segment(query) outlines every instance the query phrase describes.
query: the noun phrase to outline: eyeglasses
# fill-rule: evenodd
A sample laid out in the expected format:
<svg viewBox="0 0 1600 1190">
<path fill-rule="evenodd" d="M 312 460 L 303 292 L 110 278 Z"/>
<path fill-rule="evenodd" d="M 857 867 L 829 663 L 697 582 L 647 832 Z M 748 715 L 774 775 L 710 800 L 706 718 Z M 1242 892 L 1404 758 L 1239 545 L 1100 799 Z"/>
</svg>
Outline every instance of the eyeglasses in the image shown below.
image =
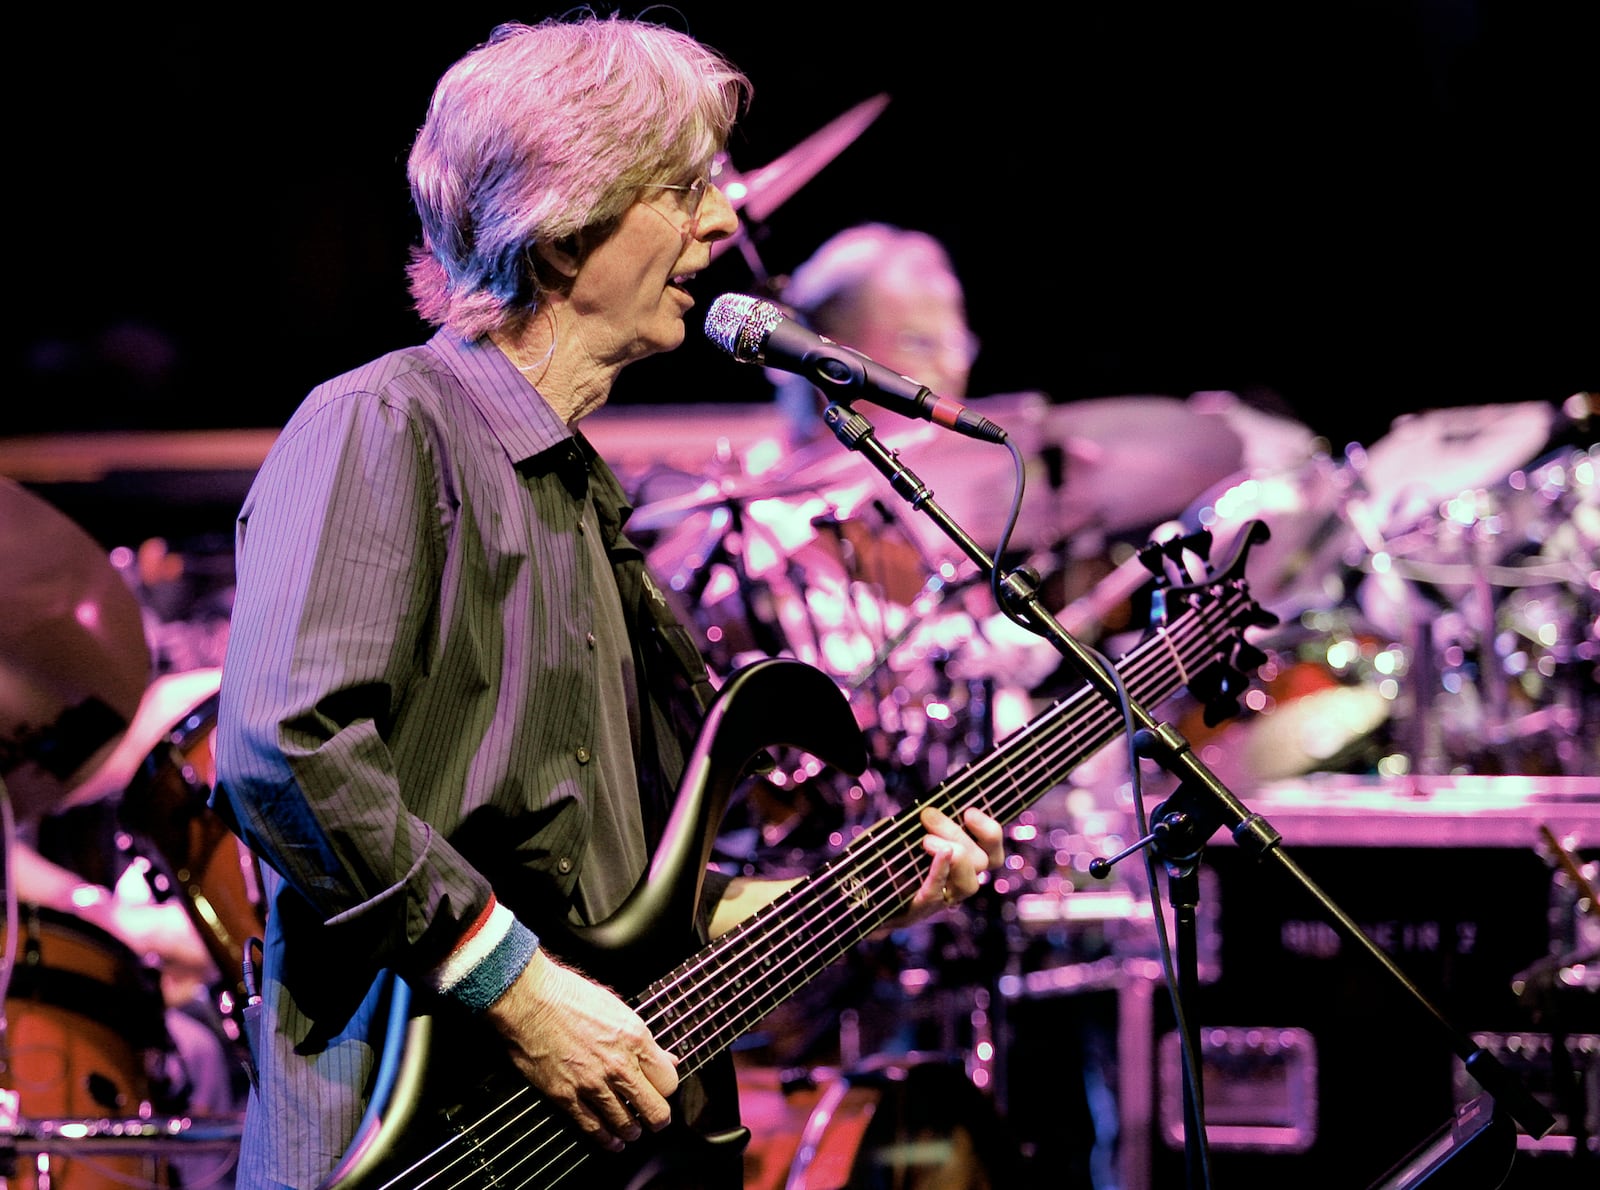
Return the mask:
<svg viewBox="0 0 1600 1190">
<path fill-rule="evenodd" d="M 932 359 L 948 354 L 958 357 L 966 367 L 971 367 L 981 347 L 978 337 L 969 330 L 952 331 L 941 336 L 915 331 L 901 331 L 895 335 L 896 348 L 905 354 L 927 359 Z"/>
<path fill-rule="evenodd" d="M 678 203 L 679 208 L 689 218 L 691 233 L 696 229 L 698 214 L 703 198 L 711 183 L 707 176 L 703 175 L 688 184 L 647 183 L 641 185 L 641 189 L 662 190 L 675 192 L 683 196 Z"/>
</svg>

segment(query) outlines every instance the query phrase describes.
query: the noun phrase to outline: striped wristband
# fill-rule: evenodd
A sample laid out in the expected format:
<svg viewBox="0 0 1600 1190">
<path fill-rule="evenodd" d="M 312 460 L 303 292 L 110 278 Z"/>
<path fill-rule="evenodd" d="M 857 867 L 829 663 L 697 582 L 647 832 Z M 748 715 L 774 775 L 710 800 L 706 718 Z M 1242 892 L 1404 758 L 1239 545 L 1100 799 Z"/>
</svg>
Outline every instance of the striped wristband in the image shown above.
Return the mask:
<svg viewBox="0 0 1600 1190">
<path fill-rule="evenodd" d="M 436 991 L 456 1001 L 471 1012 L 481 1013 L 499 1000 L 531 961 L 538 946 L 538 937 L 497 901 L 491 901 L 467 937 L 433 973 L 432 982 Z"/>
</svg>

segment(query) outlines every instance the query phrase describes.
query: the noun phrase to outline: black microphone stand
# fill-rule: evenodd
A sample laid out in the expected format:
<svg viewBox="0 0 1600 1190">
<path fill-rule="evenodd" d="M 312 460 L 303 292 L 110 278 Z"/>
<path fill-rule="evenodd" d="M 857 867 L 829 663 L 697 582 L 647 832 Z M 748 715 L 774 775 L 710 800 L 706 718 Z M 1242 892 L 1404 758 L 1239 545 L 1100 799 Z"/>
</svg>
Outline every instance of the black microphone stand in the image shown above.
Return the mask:
<svg viewBox="0 0 1600 1190">
<path fill-rule="evenodd" d="M 1197 1021 L 1189 1010 L 1198 984 L 1195 910 L 1198 902 L 1198 866 L 1206 841 L 1225 825 L 1237 843 L 1259 861 L 1269 860 L 1309 893 L 1343 935 L 1371 956 L 1440 1026 L 1469 1073 L 1511 1119 L 1532 1137 L 1542 1138 L 1555 1128 L 1555 1118 L 1488 1052 L 1459 1031 L 1395 963 L 1281 848 L 1281 836 L 1263 817 L 1250 810 L 1196 756 L 1185 738 L 1124 693 L 1093 652 L 1069 634 L 1039 600 L 1033 575 L 1018 569 L 999 574 L 998 565 L 934 500 L 932 490 L 877 439 L 871 422 L 837 399 L 824 410 L 823 419 L 843 446 L 866 457 L 910 506 L 925 515 L 991 578 L 1007 612 L 1048 640 L 1094 690 L 1123 710 L 1132 724 L 1134 747 L 1179 780 L 1175 791 L 1155 810 L 1150 834 L 1104 864 L 1100 870 L 1145 847 L 1166 862 L 1179 942 L 1178 1008 L 1193 1059 L 1185 1065 L 1184 1085 L 1186 1166 L 1190 1190 L 1206 1186 L 1202 1083 Z"/>
</svg>

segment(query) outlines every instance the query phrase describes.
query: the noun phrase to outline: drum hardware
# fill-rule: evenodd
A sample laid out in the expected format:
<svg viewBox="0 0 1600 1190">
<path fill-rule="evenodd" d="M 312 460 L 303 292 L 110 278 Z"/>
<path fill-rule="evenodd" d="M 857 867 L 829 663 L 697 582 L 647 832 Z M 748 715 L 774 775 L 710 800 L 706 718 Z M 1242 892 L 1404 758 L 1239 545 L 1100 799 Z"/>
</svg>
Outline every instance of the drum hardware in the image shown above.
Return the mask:
<svg viewBox="0 0 1600 1190">
<path fill-rule="evenodd" d="M 19 1102 L 15 1092 L 0 1090 L 6 1101 L 3 1145 L 24 1154 L 172 1156 L 178 1147 L 187 1152 L 236 1152 L 242 1133 L 242 1123 L 186 1116 L 109 1118 L 57 1118 L 27 1119 L 12 1113 L 11 1106 Z"/>
<path fill-rule="evenodd" d="M 1409 656 L 1407 755 L 1420 773 L 1463 771 L 1580 774 L 1600 772 L 1600 755 L 1580 727 L 1600 699 L 1595 663 L 1600 656 L 1595 630 L 1600 603 L 1593 578 L 1600 555 L 1600 505 L 1591 449 L 1559 450 L 1532 467 L 1520 468 L 1491 486 L 1461 491 L 1441 501 L 1431 515 L 1417 518 L 1393 537 L 1385 537 L 1375 508 L 1363 501 L 1352 504 L 1354 520 L 1370 550 L 1358 599 L 1368 616 L 1403 640 Z"/>
<path fill-rule="evenodd" d="M 948 599 L 976 586 L 983 576 L 970 571 L 964 578 L 956 579 L 941 570 L 930 575 L 908 609 L 908 614 L 903 625 L 879 645 L 869 660 L 845 679 L 843 685 L 847 692 L 860 691 L 887 667 L 897 651 L 917 634 Z"/>
<path fill-rule="evenodd" d="M 688 575 L 673 575 L 672 586 L 697 603 L 704 599 L 711 580 L 719 567 L 732 576 L 735 597 L 744 614 L 743 621 L 750 631 L 749 648 L 767 656 L 777 656 L 784 646 L 770 587 L 753 575 L 747 556 L 746 539 L 751 530 L 745 520 L 742 507 L 738 502 L 728 502 L 712 518 L 714 533 L 711 548 L 691 560 L 696 564 Z M 708 628 L 708 638 L 714 646 L 723 642 Z"/>
<path fill-rule="evenodd" d="M 253 857 L 207 802 L 216 778 L 212 747 L 221 677 L 219 669 L 172 676 L 173 689 L 193 700 L 148 753 L 123 793 L 118 815 L 125 827 L 148 846 L 170 874 L 190 918 L 222 976 L 221 997 L 225 1018 L 236 1025 L 248 997 L 244 983 L 245 951 L 250 939 L 264 933 L 266 908 Z"/>
<path fill-rule="evenodd" d="M 242 1134 L 242 1121 L 211 1120 L 184 1116 L 155 1116 L 79 1118 L 27 1118 L 22 1115 L 19 1093 L 0 1087 L 0 1182 L 44 1190 L 58 1186 L 65 1190 L 168 1184 L 161 1162 L 201 1154 L 217 1154 L 215 1173 L 221 1175 L 234 1164 Z M 158 1163 L 142 1172 L 127 1163 L 138 1158 Z"/>
</svg>

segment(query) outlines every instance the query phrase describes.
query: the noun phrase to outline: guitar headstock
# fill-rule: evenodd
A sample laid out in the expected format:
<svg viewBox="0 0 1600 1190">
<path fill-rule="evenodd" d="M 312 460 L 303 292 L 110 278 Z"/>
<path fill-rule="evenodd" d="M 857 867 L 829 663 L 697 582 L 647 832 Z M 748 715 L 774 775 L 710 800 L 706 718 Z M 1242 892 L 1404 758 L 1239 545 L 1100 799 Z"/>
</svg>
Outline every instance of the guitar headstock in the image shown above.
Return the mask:
<svg viewBox="0 0 1600 1190">
<path fill-rule="evenodd" d="M 1272 627 L 1280 619 L 1250 597 L 1245 570 L 1251 548 L 1268 540 L 1271 532 L 1263 521 L 1253 520 L 1246 523 L 1231 543 L 1229 556 L 1219 565 L 1211 565 L 1212 536 L 1208 529 L 1151 543 L 1139 553 L 1159 581 L 1152 604 L 1152 626 L 1157 628 L 1187 605 L 1216 601 L 1219 595 L 1225 595 L 1233 608 L 1230 647 L 1212 663 L 1188 678 L 1187 690 L 1202 706 L 1205 725 L 1213 726 L 1240 713 L 1239 702 L 1255 671 L 1266 661 L 1266 655 L 1245 637 L 1247 629 Z"/>
</svg>

